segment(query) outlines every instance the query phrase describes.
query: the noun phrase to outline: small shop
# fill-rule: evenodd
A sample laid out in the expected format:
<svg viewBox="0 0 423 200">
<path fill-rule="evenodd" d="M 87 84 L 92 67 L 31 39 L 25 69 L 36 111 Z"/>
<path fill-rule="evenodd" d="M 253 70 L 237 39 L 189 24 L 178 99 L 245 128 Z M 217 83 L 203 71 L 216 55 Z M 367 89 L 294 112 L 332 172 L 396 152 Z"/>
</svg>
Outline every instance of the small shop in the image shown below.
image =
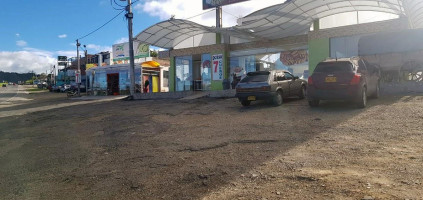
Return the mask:
<svg viewBox="0 0 423 200">
<path fill-rule="evenodd" d="M 117 64 L 119 65 L 114 65 L 98 67 L 92 67 L 86 71 L 87 77 L 87 92 L 91 95 L 130 95 L 130 81 L 129 64 Z M 167 77 L 161 78 L 163 73 L 167 72 L 168 67 L 161 67 L 159 63 L 154 61 L 147 61 L 137 65 L 136 64 L 134 69 L 135 73 L 135 93 L 142 93 L 140 92 L 148 93 L 165 91 L 169 89 L 163 83 L 165 79 L 167 82 Z M 141 88 L 142 83 L 144 83 L 145 88 Z M 141 65 L 143 72 L 141 77 Z"/>
</svg>

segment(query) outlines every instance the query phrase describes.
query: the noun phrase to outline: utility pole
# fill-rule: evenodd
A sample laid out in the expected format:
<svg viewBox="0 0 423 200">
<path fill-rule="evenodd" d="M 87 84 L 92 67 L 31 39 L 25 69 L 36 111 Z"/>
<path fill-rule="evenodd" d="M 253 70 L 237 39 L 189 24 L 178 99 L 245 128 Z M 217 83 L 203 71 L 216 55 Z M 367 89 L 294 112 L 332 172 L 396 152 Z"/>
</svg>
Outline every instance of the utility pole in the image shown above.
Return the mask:
<svg viewBox="0 0 423 200">
<path fill-rule="evenodd" d="M 127 14 L 125 14 L 125 15 L 128 20 L 128 24 L 129 42 L 129 47 L 130 67 L 130 90 L 130 94 L 132 98 L 133 98 L 135 91 L 134 92 L 135 86 L 135 80 L 134 63 L 134 59 L 133 40 L 133 33 L 132 28 L 133 24 L 132 21 L 133 17 L 132 8 L 132 4 L 131 0 L 127 0 L 128 5 L 127 6 L 126 8 Z M 120 1 L 124 1 L 126 0 L 122 0 Z"/>
<path fill-rule="evenodd" d="M 78 39 L 76 40 L 77 44 L 76 42 L 77 50 L 77 65 L 78 69 L 77 71 L 78 75 L 77 79 L 81 78 L 79 77 L 80 75 L 80 61 L 79 48 L 80 44 Z M 79 80 L 74 80 L 77 82 L 78 90 L 78 96 L 80 96 L 80 85 Z"/>
<path fill-rule="evenodd" d="M 85 82 L 85 92 L 87 96 L 88 94 L 88 89 L 87 78 L 88 80 L 87 72 L 88 56 L 87 52 L 86 45 L 84 45 L 85 51 L 84 49 L 85 59 L 85 71 L 86 75 Z M 81 81 L 82 79 L 82 73 L 81 75 Z"/>
</svg>

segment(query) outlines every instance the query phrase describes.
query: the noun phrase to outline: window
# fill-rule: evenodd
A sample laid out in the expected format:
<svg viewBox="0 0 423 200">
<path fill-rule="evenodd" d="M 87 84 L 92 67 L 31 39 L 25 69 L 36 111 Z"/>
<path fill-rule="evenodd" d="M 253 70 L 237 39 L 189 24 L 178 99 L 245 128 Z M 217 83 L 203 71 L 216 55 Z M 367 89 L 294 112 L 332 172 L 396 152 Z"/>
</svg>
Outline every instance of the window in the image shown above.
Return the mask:
<svg viewBox="0 0 423 200">
<path fill-rule="evenodd" d="M 346 72 L 353 71 L 353 66 L 350 62 L 344 61 L 340 61 L 338 62 L 322 62 L 318 64 L 314 72 Z"/>
<path fill-rule="evenodd" d="M 249 82 L 267 82 L 269 75 L 270 74 L 250 74 L 245 77 L 245 78 L 241 80 L 242 83 Z"/>
<path fill-rule="evenodd" d="M 288 80 L 292 80 L 293 78 L 292 74 L 291 74 L 287 72 L 285 72 L 285 79 Z"/>
</svg>

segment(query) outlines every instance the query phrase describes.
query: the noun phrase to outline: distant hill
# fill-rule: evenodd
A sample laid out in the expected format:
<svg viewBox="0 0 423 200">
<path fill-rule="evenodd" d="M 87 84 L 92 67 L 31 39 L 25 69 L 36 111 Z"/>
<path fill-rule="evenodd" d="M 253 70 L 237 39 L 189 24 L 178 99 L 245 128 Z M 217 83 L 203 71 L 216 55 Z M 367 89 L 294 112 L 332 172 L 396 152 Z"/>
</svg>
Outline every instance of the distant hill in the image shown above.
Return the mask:
<svg viewBox="0 0 423 200">
<path fill-rule="evenodd" d="M 22 81 L 23 82 L 31 79 L 34 75 L 34 73 L 24 73 L 6 72 L 0 71 L 0 82 L 6 81 L 9 82 L 18 83 L 18 81 Z"/>
</svg>

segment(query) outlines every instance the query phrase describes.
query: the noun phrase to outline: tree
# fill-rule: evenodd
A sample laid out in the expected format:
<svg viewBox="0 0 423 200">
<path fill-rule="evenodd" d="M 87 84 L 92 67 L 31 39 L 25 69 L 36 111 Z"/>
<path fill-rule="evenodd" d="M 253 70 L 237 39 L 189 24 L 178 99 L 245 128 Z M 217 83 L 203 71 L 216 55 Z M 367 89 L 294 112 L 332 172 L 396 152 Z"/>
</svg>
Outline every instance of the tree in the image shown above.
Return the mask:
<svg viewBox="0 0 423 200">
<path fill-rule="evenodd" d="M 150 56 L 153 57 L 158 57 L 158 52 L 155 50 L 150 50 Z"/>
</svg>

